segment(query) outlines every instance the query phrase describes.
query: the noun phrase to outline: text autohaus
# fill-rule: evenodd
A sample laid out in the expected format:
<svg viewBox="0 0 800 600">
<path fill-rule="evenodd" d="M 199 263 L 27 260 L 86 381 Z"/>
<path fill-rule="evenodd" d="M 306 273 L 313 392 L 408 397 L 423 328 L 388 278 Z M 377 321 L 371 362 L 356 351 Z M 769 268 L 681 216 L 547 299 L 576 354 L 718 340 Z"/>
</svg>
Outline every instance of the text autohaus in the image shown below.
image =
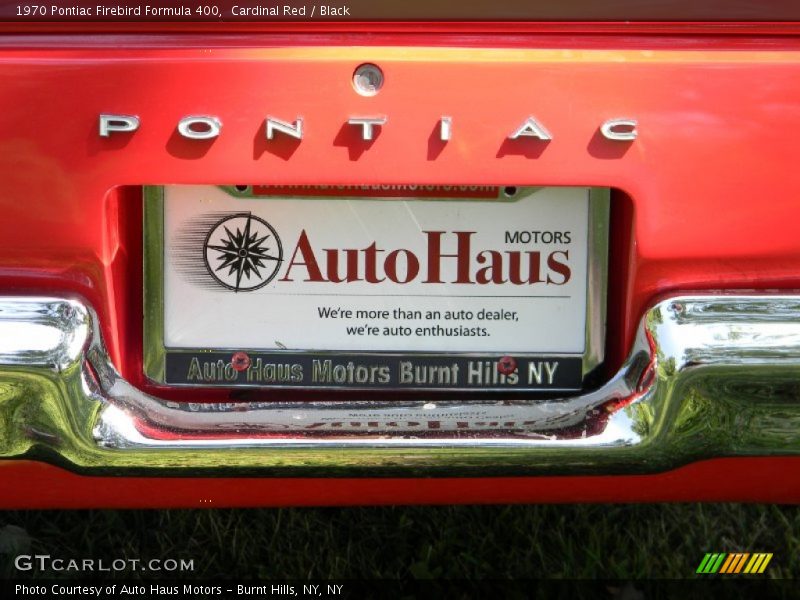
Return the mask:
<svg viewBox="0 0 800 600">
<path fill-rule="evenodd" d="M 453 231 L 456 243 L 456 253 L 444 252 L 442 242 L 448 231 L 422 231 L 426 239 L 426 251 L 422 259 L 412 250 L 404 248 L 395 249 L 384 256 L 382 267 L 378 256 L 385 251 L 374 242 L 364 248 L 332 249 L 315 250 L 305 229 L 303 229 L 283 275 L 279 281 L 294 281 L 295 269 L 303 269 L 300 274 L 305 282 L 349 283 L 359 281 L 375 284 L 388 280 L 397 284 L 406 284 L 414 281 L 423 272 L 422 284 L 499 284 L 528 285 L 541 283 L 560 286 L 569 282 L 572 275 L 568 250 L 553 250 L 545 258 L 540 251 L 500 250 L 490 249 L 474 252 L 472 246 L 473 231 Z M 455 259 L 455 278 L 448 280 L 443 277 L 443 263 L 445 259 Z M 567 244 L 571 242 L 570 232 L 546 232 L 556 241 Z M 506 232 L 506 243 L 519 243 L 523 232 Z"/>
</svg>

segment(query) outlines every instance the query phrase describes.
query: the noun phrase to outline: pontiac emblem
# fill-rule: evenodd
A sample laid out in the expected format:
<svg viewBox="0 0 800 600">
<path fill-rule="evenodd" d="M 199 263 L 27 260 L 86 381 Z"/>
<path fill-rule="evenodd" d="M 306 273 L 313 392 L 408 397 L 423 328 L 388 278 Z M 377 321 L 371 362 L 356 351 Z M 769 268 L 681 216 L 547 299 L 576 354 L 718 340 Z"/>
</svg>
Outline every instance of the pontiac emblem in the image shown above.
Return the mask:
<svg viewBox="0 0 800 600">
<path fill-rule="evenodd" d="M 194 140 L 210 140 L 221 136 L 222 122 L 220 117 L 213 115 L 191 115 L 181 118 L 176 129 L 183 138 Z M 100 136 L 107 138 L 113 134 L 137 132 L 142 121 L 138 116 L 130 115 L 104 113 L 99 115 L 98 131 Z M 611 118 L 602 122 L 599 127 L 600 134 L 608 140 L 622 142 L 632 142 L 638 137 L 637 120 L 633 118 Z M 263 130 L 267 140 L 274 140 L 277 133 L 299 140 L 304 140 L 304 118 L 298 115 L 293 122 L 271 116 L 267 116 L 263 122 Z M 539 121 L 530 115 L 505 137 L 512 140 L 531 138 L 549 143 L 555 136 Z M 361 139 L 365 141 L 372 141 L 376 136 L 376 130 L 387 125 L 388 117 L 384 115 L 360 116 L 352 115 L 346 120 L 346 124 L 359 130 Z M 443 142 L 449 142 L 453 137 L 454 119 L 449 116 L 441 116 L 438 121 L 438 137 Z"/>
</svg>

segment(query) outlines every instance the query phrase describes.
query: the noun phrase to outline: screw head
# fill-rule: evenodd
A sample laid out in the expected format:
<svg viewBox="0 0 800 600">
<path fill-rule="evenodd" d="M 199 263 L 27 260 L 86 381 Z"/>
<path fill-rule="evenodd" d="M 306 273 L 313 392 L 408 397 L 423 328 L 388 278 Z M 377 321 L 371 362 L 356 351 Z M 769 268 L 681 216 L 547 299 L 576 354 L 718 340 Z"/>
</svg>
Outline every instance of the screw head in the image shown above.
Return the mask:
<svg viewBox="0 0 800 600">
<path fill-rule="evenodd" d="M 231 359 L 231 364 L 234 370 L 241 372 L 247 370 L 251 364 L 251 360 L 248 354 L 244 352 L 240 351 L 235 353 L 234 353 Z"/>
<path fill-rule="evenodd" d="M 384 76 L 382 71 L 377 65 L 366 63 L 356 68 L 353 75 L 353 84 L 356 91 L 363 96 L 373 96 L 377 94 L 383 85 L 384 81 Z"/>
<path fill-rule="evenodd" d="M 504 356 L 500 358 L 497 364 L 497 369 L 499 373 L 505 375 L 509 375 L 515 372 L 517 368 L 517 363 L 514 357 L 508 356 Z"/>
</svg>

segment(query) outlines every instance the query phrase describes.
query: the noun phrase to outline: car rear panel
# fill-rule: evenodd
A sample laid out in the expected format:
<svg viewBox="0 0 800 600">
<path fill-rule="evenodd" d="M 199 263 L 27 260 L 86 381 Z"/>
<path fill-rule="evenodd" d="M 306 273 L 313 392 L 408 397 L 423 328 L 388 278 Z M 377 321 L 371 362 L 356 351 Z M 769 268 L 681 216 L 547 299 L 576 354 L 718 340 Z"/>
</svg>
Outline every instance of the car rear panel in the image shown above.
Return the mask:
<svg viewBox="0 0 800 600">
<path fill-rule="evenodd" d="M 0 296 L 74 299 L 88 308 L 115 374 L 143 393 L 175 403 L 370 401 L 369 394 L 258 390 L 246 395 L 226 389 L 173 389 L 149 381 L 143 372 L 142 186 L 163 184 L 592 186 L 611 189 L 606 361 L 591 385 L 599 390 L 625 368 L 642 333 L 641 324 L 657 306 L 699 306 L 697 298 L 756 298 L 793 328 L 795 291 L 800 287 L 800 238 L 797 234 L 800 190 L 795 134 L 800 128 L 800 30 L 790 23 L 590 24 L 442 24 L 233 27 L 221 32 L 151 26 L 144 32 L 120 26 L 48 34 L 46 25 L 0 37 Z M 644 439 L 646 449 L 663 442 L 663 449 L 617 460 L 554 458 L 535 448 L 518 460 L 436 466 L 434 458 L 417 465 L 416 450 L 392 455 L 391 464 L 351 471 L 326 462 L 310 473 L 277 469 L 274 455 L 259 468 L 258 449 L 237 470 L 181 469 L 178 455 L 158 467 L 117 460 L 125 445 L 113 449 L 114 458 L 82 460 L 80 452 L 60 451 L 56 439 L 72 429 L 29 432 L 25 404 L 39 407 L 10 365 L 0 405 L 7 439 L 27 442 L 0 444 L 0 478 L 21 483 L 0 498 L 3 506 L 164 506 L 418 502 L 731 499 L 797 501 L 800 495 L 797 431 L 800 415 L 792 381 L 799 372 L 794 337 L 762 355 L 747 347 L 748 368 L 766 361 L 770 374 L 715 373 L 715 382 L 739 386 L 728 397 L 687 387 L 663 405 L 664 434 Z M 180 137 L 175 126 L 185 115 L 215 115 L 224 123 L 219 138 L 201 142 Z M 291 121 L 301 115 L 307 130 L 302 142 L 265 139 L 264 120 L 268 114 Z M 379 64 L 387 80 L 374 98 L 354 92 L 351 73 L 362 63 Z M 99 114 L 138 115 L 142 127 L 131 135 L 98 136 Z M 365 145 L 346 121 L 355 115 L 384 115 L 388 118 L 374 142 Z M 636 119 L 637 139 L 623 143 L 602 136 L 600 125 L 614 118 Z M 508 140 L 508 136 L 530 115 L 548 128 L 553 140 Z M 766 327 L 747 334 L 763 342 L 771 319 L 750 306 L 741 318 Z M 653 356 L 662 357 L 655 377 L 670 378 L 668 340 Z M 453 119 L 453 140 L 441 142 L 437 124 L 444 115 Z M 707 443 L 707 436 L 753 436 L 740 445 Z M 421 400 L 418 395 L 380 398 L 385 402 Z M 91 445 L 92 412 L 81 443 Z M 679 442 L 666 443 L 683 426 L 690 430 Z M 761 448 L 752 432 L 765 432 Z"/>
</svg>

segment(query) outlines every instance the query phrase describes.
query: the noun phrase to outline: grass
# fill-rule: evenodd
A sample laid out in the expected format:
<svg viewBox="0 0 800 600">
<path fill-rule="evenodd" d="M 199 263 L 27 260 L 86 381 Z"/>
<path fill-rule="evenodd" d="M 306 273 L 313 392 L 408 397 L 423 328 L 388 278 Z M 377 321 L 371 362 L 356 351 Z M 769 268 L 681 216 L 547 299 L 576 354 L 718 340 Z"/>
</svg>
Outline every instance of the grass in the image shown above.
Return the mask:
<svg viewBox="0 0 800 600">
<path fill-rule="evenodd" d="M 194 559 L 195 572 L 181 575 L 188 578 L 335 579 L 385 578 L 597 578 L 620 579 L 692 577 L 705 552 L 758 551 L 775 553 L 766 575 L 772 578 L 794 578 L 800 576 L 800 507 L 734 504 L 658 504 L 650 505 L 568 505 L 424 507 L 147 511 L 56 511 L 0 512 L 0 527 L 11 525 L 24 529 L 30 536 L 28 552 L 65 557 Z M 0 576 L 15 575 L 10 559 L 20 548 L 0 556 Z"/>
</svg>

